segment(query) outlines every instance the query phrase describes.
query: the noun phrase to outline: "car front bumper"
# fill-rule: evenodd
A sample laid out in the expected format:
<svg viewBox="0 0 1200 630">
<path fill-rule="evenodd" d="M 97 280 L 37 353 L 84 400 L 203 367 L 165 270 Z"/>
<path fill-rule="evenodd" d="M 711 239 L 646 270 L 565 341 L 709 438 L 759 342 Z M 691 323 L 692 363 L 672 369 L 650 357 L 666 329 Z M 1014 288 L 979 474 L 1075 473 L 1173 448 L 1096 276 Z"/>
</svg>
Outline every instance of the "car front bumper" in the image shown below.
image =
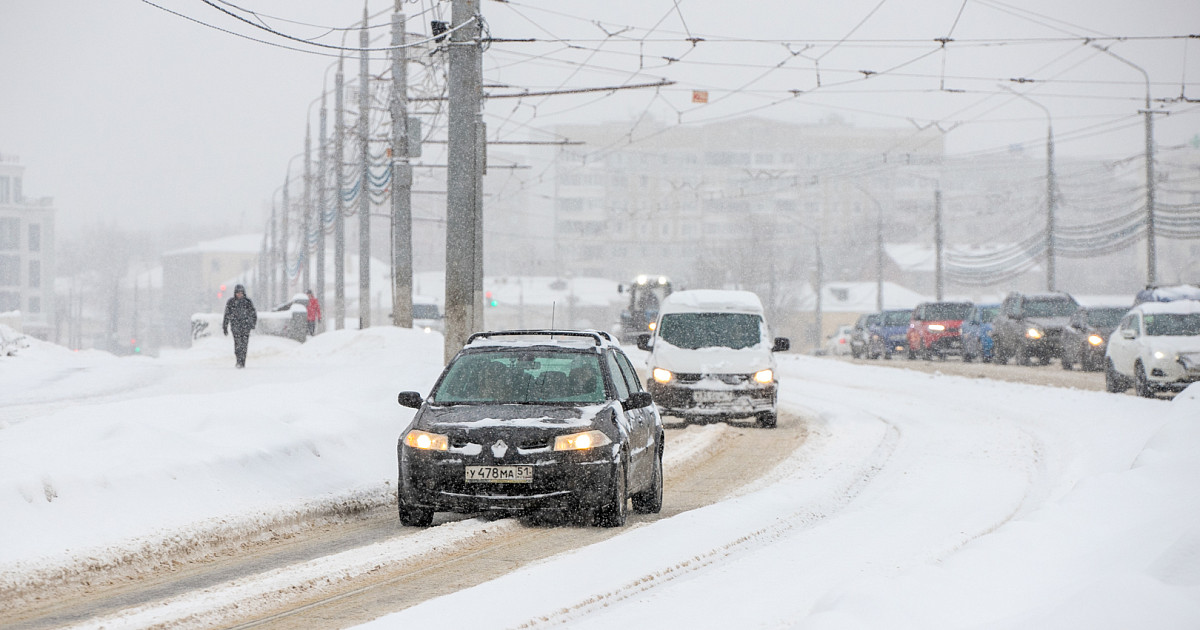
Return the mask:
<svg viewBox="0 0 1200 630">
<path fill-rule="evenodd" d="M 464 513 L 493 510 L 516 511 L 536 509 L 577 510 L 596 505 L 612 494 L 619 454 L 616 444 L 584 451 L 557 452 L 546 449 L 540 452 L 511 454 L 502 459 L 491 457 L 487 447 L 475 456 L 453 451 L 423 451 L 399 445 L 399 491 L 405 503 L 411 506 Z M 524 483 L 466 482 L 466 466 L 532 466 L 533 472 L 532 482 Z"/>
<path fill-rule="evenodd" d="M 1169 391 L 1178 392 L 1183 390 L 1193 383 L 1200 382 L 1200 353 L 1190 353 L 1178 357 L 1173 360 L 1152 360 L 1147 362 L 1147 380 L 1153 389 L 1161 391 Z"/>
</svg>

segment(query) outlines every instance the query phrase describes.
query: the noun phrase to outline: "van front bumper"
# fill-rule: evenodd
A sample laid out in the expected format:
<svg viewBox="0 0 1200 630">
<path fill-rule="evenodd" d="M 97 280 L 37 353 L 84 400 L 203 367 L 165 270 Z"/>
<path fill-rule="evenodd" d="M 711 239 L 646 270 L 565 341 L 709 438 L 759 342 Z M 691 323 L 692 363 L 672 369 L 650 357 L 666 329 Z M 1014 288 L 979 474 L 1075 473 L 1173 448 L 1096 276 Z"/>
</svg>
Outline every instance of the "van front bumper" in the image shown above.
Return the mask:
<svg viewBox="0 0 1200 630">
<path fill-rule="evenodd" d="M 652 379 L 648 380 L 648 389 L 662 414 L 677 416 L 699 416 L 719 418 L 751 417 L 763 412 L 775 412 L 778 383 L 761 384 L 754 382 L 752 375 L 692 375 L 682 374 L 665 385 Z"/>
</svg>

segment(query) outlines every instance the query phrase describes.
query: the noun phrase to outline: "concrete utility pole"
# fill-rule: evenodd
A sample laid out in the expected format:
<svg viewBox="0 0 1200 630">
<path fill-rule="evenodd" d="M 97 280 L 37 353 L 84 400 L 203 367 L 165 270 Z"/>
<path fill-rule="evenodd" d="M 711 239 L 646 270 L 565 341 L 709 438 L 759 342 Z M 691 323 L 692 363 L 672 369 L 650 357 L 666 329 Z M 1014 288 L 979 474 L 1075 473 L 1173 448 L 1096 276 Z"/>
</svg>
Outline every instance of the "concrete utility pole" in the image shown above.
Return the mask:
<svg viewBox="0 0 1200 630">
<path fill-rule="evenodd" d="M 272 206 L 269 229 L 270 235 L 269 239 L 270 247 L 269 257 L 270 261 L 268 269 L 267 284 L 265 296 L 268 301 L 272 300 L 276 293 L 277 242 L 276 238 L 277 232 L 276 228 L 277 220 L 277 207 L 274 195 L 272 195 Z"/>
<path fill-rule="evenodd" d="M 280 273 L 280 282 L 275 301 L 276 305 L 288 301 L 289 276 L 287 243 L 289 228 L 288 222 L 290 209 L 289 182 L 290 173 L 285 176 L 282 195 L 281 222 L 281 232 L 279 238 L 279 247 L 281 264 Z"/>
<path fill-rule="evenodd" d="M 315 294 L 321 307 L 325 307 L 325 246 L 326 242 L 325 223 L 325 208 L 327 176 L 327 144 L 326 133 L 327 113 L 325 97 L 323 92 L 319 121 L 318 175 L 317 192 L 317 210 L 316 275 L 316 290 Z M 318 327 L 324 328 L 324 323 L 318 323 Z"/>
<path fill-rule="evenodd" d="M 1057 204 L 1056 189 L 1056 175 L 1054 165 L 1054 139 L 1052 127 L 1052 118 L 1048 108 L 1021 93 L 1014 90 L 1002 84 L 1001 87 L 1041 109 L 1047 117 L 1047 197 L 1046 257 L 1047 267 L 1047 291 L 1054 291 L 1056 284 L 1056 208 Z"/>
<path fill-rule="evenodd" d="M 1151 86 L 1148 73 L 1141 67 L 1097 44 L 1092 46 L 1123 63 L 1139 71 L 1143 76 L 1146 84 L 1145 93 L 1145 109 L 1140 112 L 1144 114 L 1145 142 L 1146 192 L 1147 270 L 1147 285 L 1157 283 L 1156 261 L 1156 229 L 1155 225 L 1156 189 L 1154 169 L 1153 112 L 1151 108 Z"/>
<path fill-rule="evenodd" d="M 395 326 L 411 328 L 413 324 L 412 291 L 413 260 L 412 251 L 412 219 L 411 202 L 412 170 L 408 156 L 409 138 L 407 97 L 406 48 L 406 16 L 400 12 L 404 0 L 395 0 L 395 7 L 392 19 L 392 76 L 393 82 L 390 109 L 392 123 L 391 154 L 391 181 L 393 257 L 392 264 L 393 286 L 392 320 Z"/>
<path fill-rule="evenodd" d="M 301 290 L 311 290 L 310 258 L 308 254 L 310 247 L 309 237 L 311 228 L 311 216 L 313 211 L 311 189 L 311 125 L 306 121 L 306 131 L 304 155 L 304 189 L 303 214 L 300 252 L 297 260 L 302 265 Z"/>
<path fill-rule="evenodd" d="M 343 165 L 344 153 L 344 87 L 343 58 L 339 56 L 338 69 L 335 75 L 335 130 L 333 166 L 335 170 L 335 185 L 334 196 L 335 218 L 334 224 L 335 248 L 334 270 L 335 274 L 335 303 L 334 314 L 336 331 L 345 327 L 345 271 L 344 267 L 345 243 L 344 217 L 342 210 L 344 183 Z"/>
<path fill-rule="evenodd" d="M 819 350 L 822 348 L 823 318 L 823 294 L 824 274 L 820 235 L 818 233 L 815 244 L 816 266 L 815 316 L 814 320 L 815 330 L 815 348 Z"/>
<path fill-rule="evenodd" d="M 941 302 L 944 298 L 944 281 L 943 274 L 944 266 L 943 262 L 944 244 L 942 212 L 942 192 L 939 187 L 935 192 L 935 216 L 934 220 L 935 226 L 935 299 Z"/>
<path fill-rule="evenodd" d="M 370 273 L 370 162 L 369 143 L 370 91 L 367 47 L 369 47 L 368 20 L 367 8 L 364 3 L 363 24 L 360 34 L 359 117 L 358 124 L 360 145 L 361 175 L 359 193 L 359 320 L 359 329 L 365 329 L 371 326 Z"/>
<path fill-rule="evenodd" d="M 446 325 L 444 357 L 448 361 L 464 345 L 468 336 L 483 326 L 478 314 L 482 306 L 482 282 L 478 274 L 482 259 L 479 208 L 479 192 L 482 175 L 480 126 L 479 121 L 482 94 L 480 68 L 481 64 L 479 10 L 479 0 L 453 0 L 448 74 L 449 108 L 446 275 Z"/>
</svg>

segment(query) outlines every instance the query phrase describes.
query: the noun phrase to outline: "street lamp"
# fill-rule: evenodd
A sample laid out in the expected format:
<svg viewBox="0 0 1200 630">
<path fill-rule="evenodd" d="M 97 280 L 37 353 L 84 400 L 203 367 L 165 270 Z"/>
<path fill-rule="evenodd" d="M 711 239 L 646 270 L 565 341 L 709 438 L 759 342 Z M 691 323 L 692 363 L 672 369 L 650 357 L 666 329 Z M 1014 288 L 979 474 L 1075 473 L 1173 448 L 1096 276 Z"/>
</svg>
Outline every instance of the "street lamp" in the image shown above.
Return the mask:
<svg viewBox="0 0 1200 630">
<path fill-rule="evenodd" d="M 1156 246 L 1155 223 L 1155 183 L 1154 176 L 1153 115 L 1151 108 L 1150 79 L 1147 72 L 1141 67 L 1097 44 L 1093 44 L 1094 48 L 1135 69 L 1142 73 L 1146 85 L 1145 108 L 1142 112 L 1145 118 L 1145 133 L 1146 195 L 1147 215 L 1146 219 L 1147 241 L 1147 284 L 1154 284 L 1156 280 Z"/>
<path fill-rule="evenodd" d="M 999 85 L 1004 89 L 1034 105 L 1043 111 L 1047 118 L 1047 217 L 1046 240 L 1047 282 L 1047 291 L 1054 291 L 1056 282 L 1056 270 L 1055 266 L 1056 250 L 1055 234 L 1057 201 L 1056 194 L 1056 178 L 1054 166 L 1054 139 L 1052 125 L 1052 119 L 1049 109 L 1025 95 L 1005 85 Z"/>
</svg>

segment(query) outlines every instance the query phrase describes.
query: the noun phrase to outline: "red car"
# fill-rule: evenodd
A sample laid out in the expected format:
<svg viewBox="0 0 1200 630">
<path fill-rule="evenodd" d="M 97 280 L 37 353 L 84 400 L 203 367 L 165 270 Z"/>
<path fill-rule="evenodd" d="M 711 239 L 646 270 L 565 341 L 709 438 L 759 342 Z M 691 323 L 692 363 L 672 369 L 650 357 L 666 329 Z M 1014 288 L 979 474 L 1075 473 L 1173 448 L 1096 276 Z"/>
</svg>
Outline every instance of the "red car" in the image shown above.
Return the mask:
<svg viewBox="0 0 1200 630">
<path fill-rule="evenodd" d="M 913 311 L 907 332 L 908 350 L 908 359 L 915 359 L 918 353 L 926 360 L 930 360 L 935 354 L 943 360 L 947 354 L 962 354 L 962 344 L 961 329 L 963 320 L 969 316 L 972 306 L 971 302 L 929 302 L 919 304 Z"/>
</svg>

